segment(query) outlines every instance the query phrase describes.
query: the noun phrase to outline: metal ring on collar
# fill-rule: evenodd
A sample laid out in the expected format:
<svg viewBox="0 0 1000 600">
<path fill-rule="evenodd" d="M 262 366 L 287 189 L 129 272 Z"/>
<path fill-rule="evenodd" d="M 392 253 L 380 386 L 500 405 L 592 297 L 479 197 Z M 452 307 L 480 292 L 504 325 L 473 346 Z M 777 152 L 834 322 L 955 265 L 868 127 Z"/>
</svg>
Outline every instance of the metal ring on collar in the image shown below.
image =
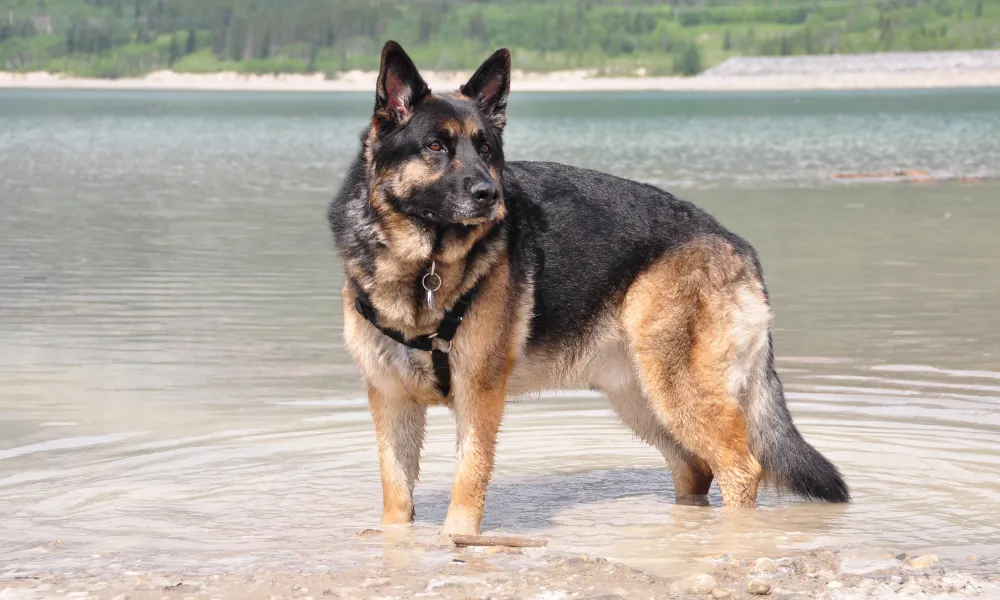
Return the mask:
<svg viewBox="0 0 1000 600">
<path fill-rule="evenodd" d="M 440 276 L 434 273 L 426 273 L 422 278 L 421 282 L 423 287 L 427 291 L 431 292 L 435 292 L 440 288 L 442 284 L 442 280 Z M 428 285 L 428 278 L 434 278 L 430 281 L 436 282 L 432 285 Z"/>
</svg>

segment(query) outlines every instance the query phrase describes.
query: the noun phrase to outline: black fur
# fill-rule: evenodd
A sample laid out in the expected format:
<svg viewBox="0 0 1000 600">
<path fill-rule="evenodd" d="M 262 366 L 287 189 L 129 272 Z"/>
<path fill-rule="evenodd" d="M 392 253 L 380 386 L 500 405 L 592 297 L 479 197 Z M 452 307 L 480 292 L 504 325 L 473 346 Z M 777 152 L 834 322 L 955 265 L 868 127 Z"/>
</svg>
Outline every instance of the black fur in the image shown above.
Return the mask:
<svg viewBox="0 0 1000 600">
<path fill-rule="evenodd" d="M 699 208 L 656 187 L 598 172 L 554 163 L 534 162 L 511 162 L 504 171 L 505 202 L 512 208 L 507 229 L 529 233 L 512 245 L 512 252 L 523 260 L 535 259 L 530 271 L 535 282 L 535 317 L 532 323 L 532 342 L 574 339 L 586 332 L 592 320 L 603 313 L 603 305 L 620 299 L 626 288 L 645 268 L 667 251 L 683 244 L 700 235 L 713 234 L 727 238 L 743 254 L 751 258 L 754 252 L 745 241 L 725 229 L 711 216 Z"/>
<path fill-rule="evenodd" d="M 752 449 L 773 484 L 780 489 L 786 489 L 806 498 L 841 503 L 849 502 L 851 498 L 849 489 L 838 469 L 811 445 L 802 438 L 787 409 L 782 384 L 773 366 L 773 351 L 769 350 L 762 381 L 759 387 L 761 397 L 748 396 L 746 403 L 764 402 L 764 410 L 755 410 L 748 405 L 746 412 L 756 417 L 748 419 Z"/>
</svg>

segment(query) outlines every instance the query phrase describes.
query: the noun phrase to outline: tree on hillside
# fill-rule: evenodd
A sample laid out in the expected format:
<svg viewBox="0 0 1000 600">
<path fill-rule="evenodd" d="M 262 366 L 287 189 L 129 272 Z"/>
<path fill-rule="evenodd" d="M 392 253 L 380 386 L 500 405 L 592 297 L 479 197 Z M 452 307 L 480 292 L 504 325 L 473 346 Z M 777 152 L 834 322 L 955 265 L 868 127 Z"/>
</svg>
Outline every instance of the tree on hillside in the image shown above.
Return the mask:
<svg viewBox="0 0 1000 600">
<path fill-rule="evenodd" d="M 674 70 L 679 73 L 685 75 L 696 75 L 702 71 L 702 59 L 700 50 L 697 44 L 693 42 L 688 42 L 681 47 L 675 59 Z"/>
<path fill-rule="evenodd" d="M 182 55 L 181 48 L 180 44 L 178 40 L 178 36 L 176 34 L 171 36 L 169 50 L 169 65 L 172 65 L 180 59 Z"/>
<path fill-rule="evenodd" d="M 188 30 L 185 51 L 186 54 L 191 54 L 197 51 L 197 41 L 196 32 L 193 27 Z"/>
<path fill-rule="evenodd" d="M 269 30 L 265 32 L 262 43 L 262 47 L 260 53 L 260 58 L 265 59 L 270 58 L 271 44 L 271 35 Z"/>
</svg>

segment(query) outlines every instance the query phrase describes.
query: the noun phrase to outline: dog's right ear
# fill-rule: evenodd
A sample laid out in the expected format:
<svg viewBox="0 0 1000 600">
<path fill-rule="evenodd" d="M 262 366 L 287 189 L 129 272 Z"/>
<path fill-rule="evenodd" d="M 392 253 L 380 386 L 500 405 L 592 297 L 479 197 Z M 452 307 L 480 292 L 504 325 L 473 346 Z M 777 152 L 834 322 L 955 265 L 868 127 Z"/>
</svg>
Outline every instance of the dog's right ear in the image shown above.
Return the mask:
<svg viewBox="0 0 1000 600">
<path fill-rule="evenodd" d="M 380 72 L 378 76 L 374 114 L 381 122 L 401 123 L 408 119 L 414 108 L 431 92 L 418 72 L 413 62 L 397 42 L 389 40 L 382 49 Z"/>
</svg>

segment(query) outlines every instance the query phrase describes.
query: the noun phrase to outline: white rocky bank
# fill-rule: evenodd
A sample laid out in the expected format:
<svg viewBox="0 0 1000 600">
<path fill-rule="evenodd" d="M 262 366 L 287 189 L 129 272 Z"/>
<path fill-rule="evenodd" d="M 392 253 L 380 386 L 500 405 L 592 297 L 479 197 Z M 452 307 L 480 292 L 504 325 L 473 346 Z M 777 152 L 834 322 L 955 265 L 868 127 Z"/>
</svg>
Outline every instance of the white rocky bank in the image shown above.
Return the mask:
<svg viewBox="0 0 1000 600">
<path fill-rule="evenodd" d="M 0 572 L 0 600 L 200 600 L 227 599 L 242 600 L 409 599 L 413 598 L 452 599 L 615 600 L 621 598 L 714 600 L 768 598 L 784 600 L 941 599 L 1000 599 L 1000 575 L 974 558 L 945 566 L 934 555 L 910 556 L 882 551 L 850 552 L 816 551 L 789 557 L 735 560 L 727 556 L 713 557 L 701 572 L 677 578 L 655 576 L 605 559 L 557 555 L 538 547 L 525 554 L 516 549 L 464 550 L 445 551 L 420 544 L 397 548 L 412 558 L 401 562 L 400 556 L 375 558 L 369 564 L 344 570 L 301 572 L 273 570 L 218 574 L 202 573 L 169 574 L 148 572 L 121 564 L 115 569 L 77 573 L 19 575 Z M 965 570 L 966 564 L 984 574 L 979 576 Z"/>
</svg>

